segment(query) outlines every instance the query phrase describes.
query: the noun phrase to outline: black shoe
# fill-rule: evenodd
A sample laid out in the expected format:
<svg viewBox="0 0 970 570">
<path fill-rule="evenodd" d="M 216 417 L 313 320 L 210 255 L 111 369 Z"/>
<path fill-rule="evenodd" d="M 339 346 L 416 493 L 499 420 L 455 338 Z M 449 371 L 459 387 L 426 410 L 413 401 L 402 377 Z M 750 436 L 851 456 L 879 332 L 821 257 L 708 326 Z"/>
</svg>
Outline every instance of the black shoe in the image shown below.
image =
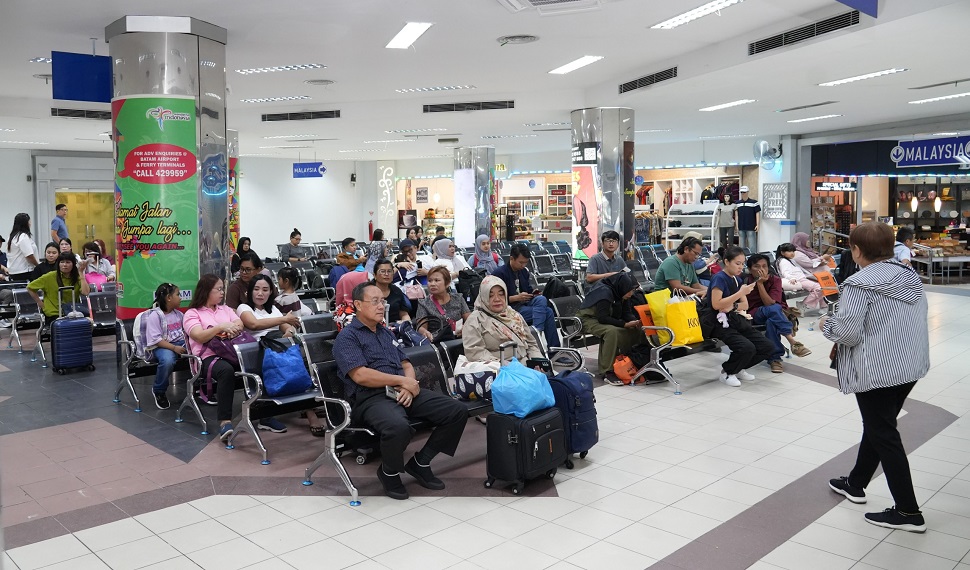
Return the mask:
<svg viewBox="0 0 970 570">
<path fill-rule="evenodd" d="M 829 480 L 829 487 L 835 492 L 844 496 L 850 501 L 857 504 L 863 504 L 867 502 L 867 498 L 863 489 L 857 488 L 849 485 L 847 476 Z"/>
<path fill-rule="evenodd" d="M 420 466 L 413 456 L 405 466 L 405 471 L 416 479 L 419 484 L 426 488 L 434 490 L 443 490 L 446 486 L 441 480 L 435 477 L 429 466 Z"/>
<path fill-rule="evenodd" d="M 407 500 L 409 495 L 403 483 L 399 474 L 391 475 L 385 474 L 382 463 L 378 468 L 377 475 L 383 486 L 386 495 L 392 499 L 401 500 Z"/>
<path fill-rule="evenodd" d="M 163 410 L 170 408 L 170 402 L 167 397 L 165 393 L 153 392 L 154 398 L 157 408 Z"/>
<path fill-rule="evenodd" d="M 918 533 L 922 533 L 926 531 L 925 519 L 919 510 L 912 514 L 905 514 L 901 512 L 894 506 L 881 512 L 865 514 L 865 520 L 871 524 L 881 527 Z"/>
</svg>

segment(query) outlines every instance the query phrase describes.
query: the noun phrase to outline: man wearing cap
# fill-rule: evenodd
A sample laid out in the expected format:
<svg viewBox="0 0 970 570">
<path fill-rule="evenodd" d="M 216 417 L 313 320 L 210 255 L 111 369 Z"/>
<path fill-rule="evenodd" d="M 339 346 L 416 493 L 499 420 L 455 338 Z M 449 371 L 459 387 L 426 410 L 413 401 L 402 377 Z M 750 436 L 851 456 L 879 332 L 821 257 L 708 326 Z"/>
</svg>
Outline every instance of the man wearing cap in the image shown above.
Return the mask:
<svg viewBox="0 0 970 570">
<path fill-rule="evenodd" d="M 743 248 L 747 247 L 752 252 L 757 252 L 757 233 L 759 228 L 761 207 L 757 201 L 749 198 L 748 190 L 748 186 L 740 186 L 740 199 L 737 205 L 736 216 L 740 246 Z"/>
<path fill-rule="evenodd" d="M 701 285 L 705 287 L 709 287 L 712 276 L 709 268 L 718 262 L 716 255 L 711 255 L 706 258 L 698 256 L 693 263 L 696 275 Z M 684 234 L 684 238 L 692 237 L 703 242 L 703 235 L 696 231 L 689 231 Z"/>
</svg>

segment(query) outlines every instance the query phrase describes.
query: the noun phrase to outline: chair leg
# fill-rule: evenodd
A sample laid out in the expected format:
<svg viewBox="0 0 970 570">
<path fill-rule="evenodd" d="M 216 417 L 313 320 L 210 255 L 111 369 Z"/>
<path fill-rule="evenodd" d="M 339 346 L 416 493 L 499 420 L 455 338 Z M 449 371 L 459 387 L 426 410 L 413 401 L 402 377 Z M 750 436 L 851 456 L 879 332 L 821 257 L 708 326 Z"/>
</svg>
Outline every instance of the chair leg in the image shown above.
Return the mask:
<svg viewBox="0 0 970 570">
<path fill-rule="evenodd" d="M 198 375 L 193 375 L 186 381 L 186 395 L 176 413 L 176 423 L 181 423 L 184 421 L 181 416 L 183 408 L 191 408 L 195 413 L 202 427 L 201 435 L 208 435 L 207 425 L 194 396 L 194 385 Z"/>
<path fill-rule="evenodd" d="M 358 506 L 361 504 L 358 491 L 336 453 L 336 437 L 338 432 L 329 430 L 325 437 L 325 449 L 310 466 L 307 467 L 303 484 L 309 486 L 313 483 L 311 478 L 314 472 L 328 460 L 332 463 L 334 467 L 351 496 L 350 506 Z"/>
<path fill-rule="evenodd" d="M 233 440 L 243 431 L 251 433 L 262 453 L 263 458 L 261 462 L 264 465 L 269 465 L 268 452 L 251 420 L 251 406 L 255 399 L 255 397 L 243 402 L 240 420 L 237 425 L 237 428 L 229 438 L 226 445 L 227 449 L 234 449 Z"/>
<path fill-rule="evenodd" d="M 662 375 L 675 386 L 675 395 L 682 395 L 682 386 L 663 365 L 660 359 L 662 348 L 651 348 L 650 359 L 648 363 L 638 370 L 632 379 L 631 383 L 636 383 L 636 380 L 648 372 L 653 371 Z"/>
</svg>

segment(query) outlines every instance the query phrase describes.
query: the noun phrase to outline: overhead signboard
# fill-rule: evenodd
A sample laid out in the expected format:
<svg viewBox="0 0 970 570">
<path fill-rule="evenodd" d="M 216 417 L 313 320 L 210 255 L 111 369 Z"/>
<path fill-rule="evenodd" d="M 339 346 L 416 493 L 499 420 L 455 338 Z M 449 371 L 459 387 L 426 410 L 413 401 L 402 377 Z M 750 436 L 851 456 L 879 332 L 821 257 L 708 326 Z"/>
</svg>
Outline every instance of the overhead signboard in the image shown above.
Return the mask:
<svg viewBox="0 0 970 570">
<path fill-rule="evenodd" d="M 838 0 L 839 2 L 857 10 L 870 16 L 876 19 L 878 12 L 878 0 Z"/>
<path fill-rule="evenodd" d="M 321 162 L 310 162 L 306 163 L 293 163 L 293 178 L 309 178 L 322 177 L 326 170 L 326 169 Z"/>
<path fill-rule="evenodd" d="M 815 188 L 816 191 L 857 191 L 857 183 L 853 182 L 817 182 Z"/>
<path fill-rule="evenodd" d="M 901 141 L 891 150 L 890 158 L 899 168 L 953 165 L 965 165 L 970 166 L 970 136 L 908 141 Z"/>
</svg>

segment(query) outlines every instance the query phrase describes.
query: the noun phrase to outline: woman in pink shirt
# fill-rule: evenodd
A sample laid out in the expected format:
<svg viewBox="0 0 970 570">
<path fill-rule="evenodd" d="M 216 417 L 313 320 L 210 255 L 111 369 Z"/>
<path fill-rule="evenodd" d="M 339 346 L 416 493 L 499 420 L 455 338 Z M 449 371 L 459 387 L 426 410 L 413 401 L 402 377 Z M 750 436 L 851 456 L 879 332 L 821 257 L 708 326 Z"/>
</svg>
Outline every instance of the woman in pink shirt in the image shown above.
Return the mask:
<svg viewBox="0 0 970 570">
<path fill-rule="evenodd" d="M 201 277 L 195 289 L 189 308 L 184 315 L 183 326 L 187 336 L 189 350 L 202 359 L 202 372 L 200 376 L 204 380 L 209 374 L 216 383 L 217 397 L 217 417 L 220 424 L 219 437 L 224 441 L 228 439 L 234 430 L 231 423 L 233 398 L 236 385 L 235 369 L 230 363 L 216 356 L 205 344 L 218 335 L 233 339 L 244 331 L 244 325 L 231 308 L 222 304 L 225 293 L 224 282 L 215 275 L 207 274 Z"/>
</svg>

